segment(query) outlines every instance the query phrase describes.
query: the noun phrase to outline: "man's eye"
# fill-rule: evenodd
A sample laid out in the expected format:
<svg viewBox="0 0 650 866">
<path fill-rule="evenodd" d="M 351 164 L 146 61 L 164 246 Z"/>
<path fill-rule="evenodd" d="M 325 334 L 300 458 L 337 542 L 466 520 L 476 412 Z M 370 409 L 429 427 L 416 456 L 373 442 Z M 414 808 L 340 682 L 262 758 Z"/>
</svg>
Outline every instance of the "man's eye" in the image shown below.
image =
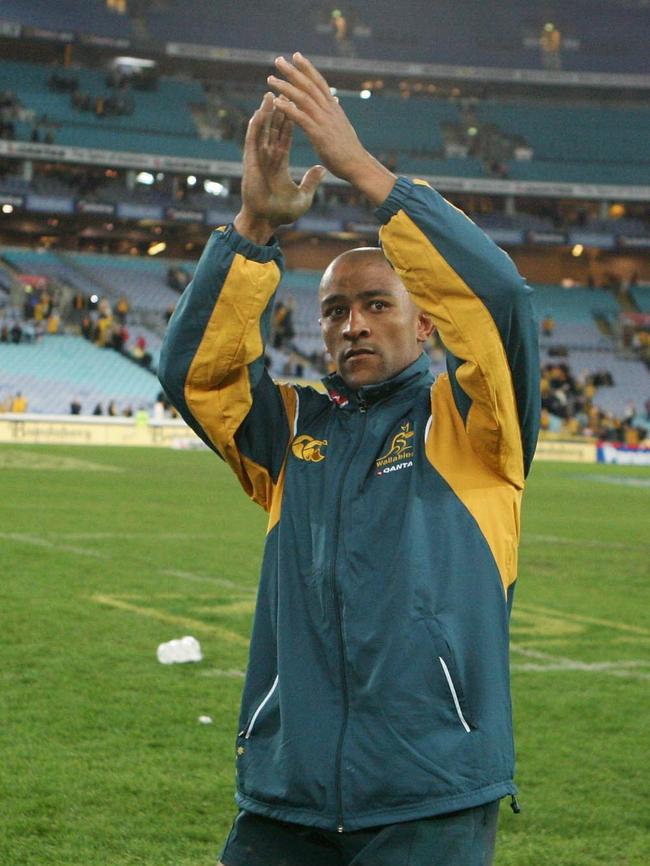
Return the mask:
<svg viewBox="0 0 650 866">
<path fill-rule="evenodd" d="M 345 314 L 345 309 L 341 306 L 337 306 L 332 308 L 331 308 L 326 312 L 326 316 L 333 318 L 337 318 Z"/>
<path fill-rule="evenodd" d="M 388 306 L 385 301 L 380 300 L 376 300 L 372 302 L 372 308 L 376 310 L 382 310 L 386 308 Z"/>
</svg>

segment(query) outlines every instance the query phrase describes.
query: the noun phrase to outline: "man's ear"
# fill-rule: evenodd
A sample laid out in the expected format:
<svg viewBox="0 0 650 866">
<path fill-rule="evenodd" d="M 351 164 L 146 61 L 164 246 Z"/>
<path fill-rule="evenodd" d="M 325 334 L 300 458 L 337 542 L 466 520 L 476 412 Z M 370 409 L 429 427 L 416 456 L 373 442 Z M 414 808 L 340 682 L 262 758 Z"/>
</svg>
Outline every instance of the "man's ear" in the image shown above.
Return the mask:
<svg viewBox="0 0 650 866">
<path fill-rule="evenodd" d="M 416 334 L 418 342 L 425 343 L 435 330 L 435 326 L 431 317 L 427 314 L 421 311 L 418 313 L 417 326 L 417 330 Z"/>
</svg>

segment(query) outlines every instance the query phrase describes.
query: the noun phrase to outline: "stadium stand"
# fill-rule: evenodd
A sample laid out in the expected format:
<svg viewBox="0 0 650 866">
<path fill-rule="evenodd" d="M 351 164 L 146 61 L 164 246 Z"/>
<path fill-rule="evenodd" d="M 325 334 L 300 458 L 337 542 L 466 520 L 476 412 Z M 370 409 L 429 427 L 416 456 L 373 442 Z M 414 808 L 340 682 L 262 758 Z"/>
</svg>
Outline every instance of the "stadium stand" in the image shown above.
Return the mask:
<svg viewBox="0 0 650 866">
<path fill-rule="evenodd" d="M 153 403 L 160 388 L 156 377 L 113 351 L 98 348 L 79 337 L 63 335 L 59 336 L 46 336 L 38 343 L 16 345 L 0 343 L 0 393 L 2 397 L 20 391 L 27 397 L 29 411 L 39 413 L 68 414 L 71 400 L 76 396 L 81 400 L 83 414 L 90 414 L 98 403 L 103 405 L 104 411 L 111 400 L 115 401 L 120 412 L 130 405 L 133 409 Z"/>
<path fill-rule="evenodd" d="M 629 290 L 631 296 L 635 304 L 640 312 L 650 314 L 650 286 L 632 286 Z"/>
<path fill-rule="evenodd" d="M 71 92 L 53 91 L 49 85 L 52 74 L 63 72 L 62 67 L 43 64 L 6 60 L 0 63 L 0 89 L 13 90 L 24 111 L 31 113 L 31 120 L 24 120 L 16 126 L 15 139 L 28 140 L 36 135 L 49 133 L 56 144 L 76 146 L 202 158 L 241 159 L 241 150 L 234 142 L 200 141 L 190 106 L 202 106 L 206 100 L 200 82 L 162 76 L 158 79 L 155 90 L 145 91 L 129 88 L 127 95 L 108 86 L 105 71 L 82 68 L 65 68 L 65 74 L 78 82 L 78 92 L 88 94 L 90 101 L 88 110 L 75 109 Z M 111 97 L 128 100 L 132 113 L 128 114 L 93 110 L 97 100 L 102 100 L 104 106 Z"/>
<path fill-rule="evenodd" d="M 118 15 L 108 9 L 105 0 L 68 0 L 64 3 L 53 4 L 47 0 L 32 0 L 27 4 L 19 0 L 4 0 L 2 7 L 2 18 L 7 21 L 13 21 L 30 26 L 55 30 L 67 30 L 77 33 L 88 33 L 116 39 L 131 37 L 131 20 L 126 16 Z"/>
</svg>

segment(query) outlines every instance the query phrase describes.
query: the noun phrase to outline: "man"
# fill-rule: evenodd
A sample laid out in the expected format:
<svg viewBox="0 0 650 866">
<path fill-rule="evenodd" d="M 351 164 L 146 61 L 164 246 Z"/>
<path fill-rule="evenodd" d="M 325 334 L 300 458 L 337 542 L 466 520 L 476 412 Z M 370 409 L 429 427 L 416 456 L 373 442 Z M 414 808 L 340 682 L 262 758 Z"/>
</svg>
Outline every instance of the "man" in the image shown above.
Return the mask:
<svg viewBox="0 0 650 866">
<path fill-rule="evenodd" d="M 397 178 L 365 150 L 325 80 L 305 57 L 276 60 L 278 73 L 249 125 L 245 146 L 241 210 L 233 223 L 214 232 L 171 321 L 161 357 L 161 380 L 172 401 L 197 433 L 229 463 L 247 493 L 270 513 L 236 748 L 238 815 L 221 857 L 224 866 L 398 866 L 486 866 L 492 859 L 499 798 L 515 794 L 508 670 L 508 615 L 515 580 L 521 494 L 537 434 L 539 366 L 529 292 L 509 259 L 476 226 L 423 182 Z M 322 333 L 338 371 L 325 381 L 328 393 L 273 383 L 264 369 L 264 347 L 283 258 L 272 233 L 307 210 L 325 169 L 314 165 L 297 186 L 287 173 L 293 123 L 303 128 L 327 170 L 351 183 L 377 207 L 382 248 L 354 250 L 337 258 L 325 271 L 320 291 Z M 448 351 L 448 373 L 433 382 L 422 346 L 436 325 Z"/>
</svg>

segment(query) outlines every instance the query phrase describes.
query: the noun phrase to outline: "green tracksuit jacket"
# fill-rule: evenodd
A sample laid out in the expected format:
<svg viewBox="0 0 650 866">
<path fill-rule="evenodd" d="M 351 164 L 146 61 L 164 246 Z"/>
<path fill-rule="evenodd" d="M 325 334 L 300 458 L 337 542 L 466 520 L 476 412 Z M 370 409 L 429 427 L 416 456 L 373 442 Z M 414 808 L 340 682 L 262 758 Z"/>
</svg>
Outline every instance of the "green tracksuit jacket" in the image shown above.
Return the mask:
<svg viewBox="0 0 650 866">
<path fill-rule="evenodd" d="M 310 388 L 274 384 L 263 367 L 263 347 L 283 262 L 277 243 L 257 247 L 226 226 L 214 232 L 170 323 L 161 357 L 160 379 L 168 395 L 197 433 L 229 463 L 248 495 L 268 511 L 269 521 L 237 741 L 237 800 L 241 808 L 277 819 L 330 829 L 353 830 L 459 810 L 515 793 L 508 663 L 509 602 L 516 577 L 521 495 L 536 441 L 539 409 L 539 363 L 529 290 L 508 257 L 467 218 L 424 183 L 400 178 L 378 212 L 383 250 L 418 305 L 433 317 L 448 353 L 447 373 L 432 381 L 425 355 L 390 381 L 349 392 L 336 374 L 326 380 L 328 396 Z"/>
</svg>

